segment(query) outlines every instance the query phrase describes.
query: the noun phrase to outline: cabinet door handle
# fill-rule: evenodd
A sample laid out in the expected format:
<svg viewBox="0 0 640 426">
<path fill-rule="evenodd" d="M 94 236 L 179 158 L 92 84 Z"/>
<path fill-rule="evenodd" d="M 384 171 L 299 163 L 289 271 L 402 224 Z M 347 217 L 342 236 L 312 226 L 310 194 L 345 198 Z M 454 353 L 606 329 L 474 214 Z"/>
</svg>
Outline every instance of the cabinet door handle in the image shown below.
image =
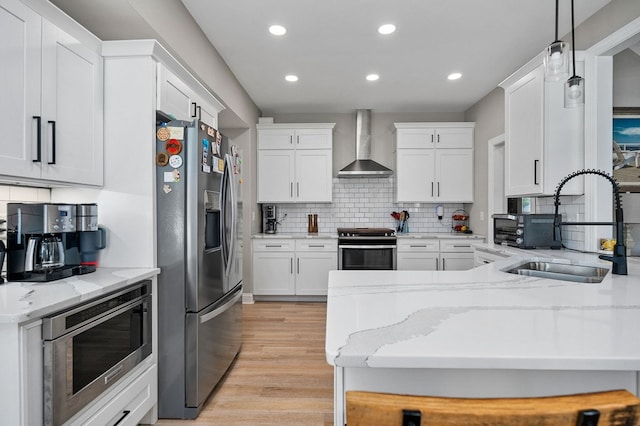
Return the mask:
<svg viewBox="0 0 640 426">
<path fill-rule="evenodd" d="M 113 426 L 117 426 L 118 425 L 130 414 L 130 410 L 126 410 L 121 413 L 123 413 L 119 420 L 115 423 L 114 424 Z"/>
<path fill-rule="evenodd" d="M 32 162 L 41 162 L 41 146 L 42 142 L 41 127 L 41 116 L 33 116 L 33 119 L 35 119 L 37 123 L 37 157 L 34 161 L 33 159 Z"/>
<path fill-rule="evenodd" d="M 446 259 L 444 257 L 442 260 L 442 266 L 443 266 L 442 270 L 445 271 L 446 269 L 446 262 L 445 264 Z"/>
<path fill-rule="evenodd" d="M 290 271 L 292 275 L 293 273 L 293 258 L 290 258 Z"/>
<path fill-rule="evenodd" d="M 192 107 L 192 110 L 191 117 L 194 118 L 197 116 L 196 113 L 197 104 L 194 102 L 191 103 Z"/>
<path fill-rule="evenodd" d="M 534 185 L 537 185 L 538 183 L 537 171 L 538 167 L 539 160 L 534 160 Z"/>
<path fill-rule="evenodd" d="M 440 143 L 440 134 L 438 134 L 437 137 L 437 143 Z"/>
<path fill-rule="evenodd" d="M 297 190 L 296 188 L 297 193 L 296 191 L 296 196 L 299 197 L 300 195 L 299 186 L 300 188 L 299 182 L 297 182 L 296 184 Z"/>
<path fill-rule="evenodd" d="M 440 197 L 440 183 L 438 180 L 437 185 L 437 196 Z"/>
<path fill-rule="evenodd" d="M 293 198 L 293 182 L 291 182 L 290 185 L 290 197 Z"/>
<path fill-rule="evenodd" d="M 290 144 L 293 144 L 293 135 L 290 135 Z"/>
<path fill-rule="evenodd" d="M 201 110 L 202 112 L 201 106 L 198 105 L 196 108 L 197 110 L 197 114 L 198 120 L 202 121 L 201 120 Z"/>
<path fill-rule="evenodd" d="M 51 161 L 47 163 L 51 165 L 57 164 L 56 163 L 56 122 L 54 121 L 48 121 L 49 124 L 51 124 Z"/>
<path fill-rule="evenodd" d="M 296 143 L 299 144 L 300 144 L 300 137 L 298 134 L 296 137 Z"/>
<path fill-rule="evenodd" d="M 300 260 L 301 259 L 297 258 L 297 274 L 300 274 Z"/>
<path fill-rule="evenodd" d="M 434 143 L 434 136 L 435 135 L 431 134 L 431 143 Z"/>
<path fill-rule="evenodd" d="M 434 183 L 432 180 L 431 185 L 431 195 L 433 198 L 434 194 Z"/>
<path fill-rule="evenodd" d="M 435 258 L 436 271 L 439 271 L 439 263 L 438 258 Z"/>
</svg>

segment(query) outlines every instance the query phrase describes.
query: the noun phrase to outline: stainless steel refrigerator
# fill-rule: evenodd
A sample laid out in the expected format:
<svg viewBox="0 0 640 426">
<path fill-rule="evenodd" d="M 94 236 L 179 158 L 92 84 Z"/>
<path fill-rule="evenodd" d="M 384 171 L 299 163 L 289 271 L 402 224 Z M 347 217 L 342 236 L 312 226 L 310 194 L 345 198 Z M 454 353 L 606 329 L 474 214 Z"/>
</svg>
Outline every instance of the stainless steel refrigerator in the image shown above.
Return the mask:
<svg viewBox="0 0 640 426">
<path fill-rule="evenodd" d="M 193 122 L 171 120 L 156 127 L 157 260 L 161 271 L 158 277 L 158 409 L 160 418 L 196 418 L 206 399 L 232 363 L 241 346 L 242 321 L 242 276 L 239 247 L 241 214 L 239 167 L 240 155 L 217 130 L 197 120 Z"/>
</svg>

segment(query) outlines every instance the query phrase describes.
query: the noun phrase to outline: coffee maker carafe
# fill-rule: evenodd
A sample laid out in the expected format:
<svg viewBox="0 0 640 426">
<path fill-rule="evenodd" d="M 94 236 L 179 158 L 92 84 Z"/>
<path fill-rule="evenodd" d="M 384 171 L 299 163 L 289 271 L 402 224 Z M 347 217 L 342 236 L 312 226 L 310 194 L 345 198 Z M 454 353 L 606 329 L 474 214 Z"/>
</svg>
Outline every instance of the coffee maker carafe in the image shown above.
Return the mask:
<svg viewBox="0 0 640 426">
<path fill-rule="evenodd" d="M 68 277 L 75 274 L 74 269 L 80 265 L 78 246 L 78 233 L 76 227 L 76 204 L 7 203 L 7 277 L 9 281 L 50 281 Z"/>
<path fill-rule="evenodd" d="M 276 205 L 262 204 L 263 229 L 264 234 L 275 234 L 277 231 L 277 210 Z"/>
<path fill-rule="evenodd" d="M 48 269 L 63 267 L 65 263 L 64 247 L 61 238 L 53 234 L 48 234 L 41 236 L 30 236 L 27 243 L 25 262 L 25 272 L 44 271 Z"/>
</svg>

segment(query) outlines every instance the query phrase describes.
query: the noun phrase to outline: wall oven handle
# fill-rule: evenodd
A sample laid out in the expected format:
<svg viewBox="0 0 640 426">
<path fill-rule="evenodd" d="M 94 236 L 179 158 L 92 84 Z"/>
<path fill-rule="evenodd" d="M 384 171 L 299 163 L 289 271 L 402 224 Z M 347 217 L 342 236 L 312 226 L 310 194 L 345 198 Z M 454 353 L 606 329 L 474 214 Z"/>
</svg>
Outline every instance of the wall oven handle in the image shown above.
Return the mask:
<svg viewBox="0 0 640 426">
<path fill-rule="evenodd" d="M 112 379 L 120 374 L 123 370 L 124 366 L 123 364 L 119 364 L 119 365 L 106 375 L 104 377 L 104 381 L 105 385 L 109 383 Z"/>
<path fill-rule="evenodd" d="M 339 249 L 395 249 L 397 245 L 341 245 L 340 244 Z"/>
</svg>

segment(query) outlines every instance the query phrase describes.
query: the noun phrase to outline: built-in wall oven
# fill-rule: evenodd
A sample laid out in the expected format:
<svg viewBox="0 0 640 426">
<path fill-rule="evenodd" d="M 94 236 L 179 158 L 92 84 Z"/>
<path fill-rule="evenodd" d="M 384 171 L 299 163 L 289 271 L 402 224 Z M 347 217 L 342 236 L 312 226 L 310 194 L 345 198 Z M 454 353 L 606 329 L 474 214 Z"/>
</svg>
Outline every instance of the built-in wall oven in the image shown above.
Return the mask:
<svg viewBox="0 0 640 426">
<path fill-rule="evenodd" d="M 388 228 L 338 228 L 338 268 L 341 270 L 396 270 L 396 241 L 395 230 Z"/>
<path fill-rule="evenodd" d="M 88 404 L 95 399 L 152 353 L 151 320 L 151 281 L 145 280 L 128 287 L 100 297 L 43 319 L 44 355 L 44 425 L 61 425 Z"/>
</svg>

